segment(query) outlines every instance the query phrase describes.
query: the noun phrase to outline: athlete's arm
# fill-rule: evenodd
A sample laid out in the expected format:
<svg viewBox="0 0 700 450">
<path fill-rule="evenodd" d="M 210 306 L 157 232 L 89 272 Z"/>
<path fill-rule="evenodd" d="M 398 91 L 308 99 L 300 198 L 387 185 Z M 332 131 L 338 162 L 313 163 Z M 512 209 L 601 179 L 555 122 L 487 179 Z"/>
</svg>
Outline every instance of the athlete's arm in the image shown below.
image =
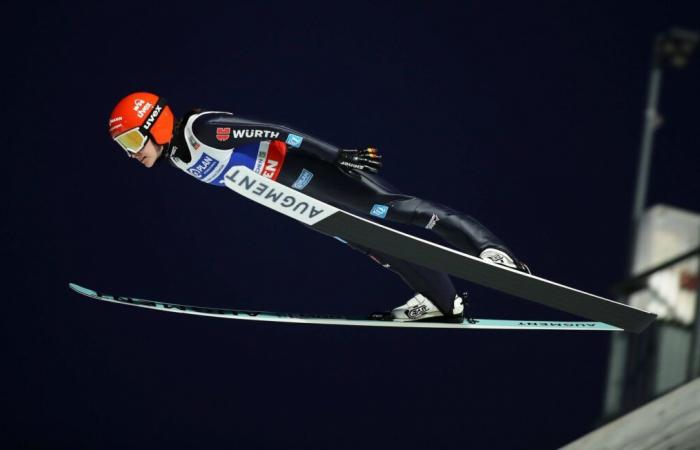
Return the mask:
<svg viewBox="0 0 700 450">
<path fill-rule="evenodd" d="M 204 114 L 197 118 L 193 124 L 193 133 L 205 144 L 217 148 L 226 148 L 237 147 L 254 142 L 277 140 L 286 142 L 289 147 L 294 148 L 328 162 L 333 163 L 337 160 L 341 150 L 340 148 L 285 126 L 246 119 L 223 112 L 213 112 Z"/>
<path fill-rule="evenodd" d="M 227 148 L 236 147 L 254 142 L 277 140 L 285 142 L 291 151 L 300 151 L 330 163 L 335 164 L 347 169 L 367 170 L 376 172 L 381 165 L 380 158 L 375 148 L 370 148 L 359 150 L 345 150 L 309 135 L 283 125 L 274 124 L 246 119 L 224 112 L 213 112 L 204 114 L 197 118 L 193 124 L 193 132 L 202 142 L 215 148 Z"/>
</svg>

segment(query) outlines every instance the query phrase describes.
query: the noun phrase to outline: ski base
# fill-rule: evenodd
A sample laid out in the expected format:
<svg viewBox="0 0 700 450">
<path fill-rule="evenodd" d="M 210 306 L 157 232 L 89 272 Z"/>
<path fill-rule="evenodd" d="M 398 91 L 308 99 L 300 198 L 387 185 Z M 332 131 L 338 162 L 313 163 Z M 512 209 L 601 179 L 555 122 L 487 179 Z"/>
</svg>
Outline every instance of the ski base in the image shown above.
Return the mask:
<svg viewBox="0 0 700 450">
<path fill-rule="evenodd" d="M 403 322 L 380 320 L 372 320 L 365 317 L 358 317 L 323 314 L 289 313 L 240 310 L 224 308 L 215 308 L 183 305 L 123 296 L 116 296 L 100 293 L 74 283 L 69 283 L 69 287 L 74 291 L 84 296 L 97 300 L 169 312 L 210 317 L 271 322 L 329 325 L 416 328 L 471 329 L 526 330 L 617 331 L 622 331 L 622 329 L 602 322 L 583 322 L 477 319 L 466 320 L 461 323 L 419 322 Z"/>
</svg>

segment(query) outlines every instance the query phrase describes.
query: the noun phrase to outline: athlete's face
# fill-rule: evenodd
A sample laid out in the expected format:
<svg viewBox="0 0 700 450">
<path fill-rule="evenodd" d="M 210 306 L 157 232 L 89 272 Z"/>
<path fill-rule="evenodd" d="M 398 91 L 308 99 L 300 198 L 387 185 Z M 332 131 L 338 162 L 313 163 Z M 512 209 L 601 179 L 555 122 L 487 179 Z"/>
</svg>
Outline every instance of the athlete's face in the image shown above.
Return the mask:
<svg viewBox="0 0 700 450">
<path fill-rule="evenodd" d="M 161 155 L 163 151 L 163 146 L 155 143 L 152 139 L 149 139 L 143 148 L 138 152 L 131 157 L 136 159 L 143 165 L 148 168 L 152 167 Z"/>
</svg>

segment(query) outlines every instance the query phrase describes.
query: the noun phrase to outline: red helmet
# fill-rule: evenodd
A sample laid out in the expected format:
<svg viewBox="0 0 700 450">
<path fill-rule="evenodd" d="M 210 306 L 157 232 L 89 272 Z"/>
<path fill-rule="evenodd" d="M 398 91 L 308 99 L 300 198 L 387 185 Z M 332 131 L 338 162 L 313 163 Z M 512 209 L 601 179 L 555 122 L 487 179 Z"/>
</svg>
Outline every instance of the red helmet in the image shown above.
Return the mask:
<svg viewBox="0 0 700 450">
<path fill-rule="evenodd" d="M 125 150 L 129 153 L 136 153 L 141 150 L 150 137 L 159 145 L 167 144 L 171 140 L 174 121 L 174 116 L 165 99 L 154 94 L 145 92 L 136 92 L 125 97 L 114 107 L 109 120 L 109 131 L 113 139 Z"/>
</svg>

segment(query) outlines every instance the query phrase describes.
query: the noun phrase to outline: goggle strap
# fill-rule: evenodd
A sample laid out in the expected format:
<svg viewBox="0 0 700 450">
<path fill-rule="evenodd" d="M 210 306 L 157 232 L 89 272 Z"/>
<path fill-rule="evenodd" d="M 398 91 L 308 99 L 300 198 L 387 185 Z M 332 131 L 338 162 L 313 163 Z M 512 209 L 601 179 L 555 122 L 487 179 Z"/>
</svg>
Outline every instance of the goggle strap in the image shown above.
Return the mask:
<svg viewBox="0 0 700 450">
<path fill-rule="evenodd" d="M 156 110 L 160 106 L 163 110 L 167 105 L 167 100 L 160 96 L 157 102 L 151 113 Z M 146 122 L 139 127 L 139 129 L 144 136 L 155 141 L 154 137 L 149 130 L 144 128 Z M 158 117 L 156 118 L 150 128 L 152 128 L 161 116 L 163 112 L 162 110 Z"/>
</svg>

